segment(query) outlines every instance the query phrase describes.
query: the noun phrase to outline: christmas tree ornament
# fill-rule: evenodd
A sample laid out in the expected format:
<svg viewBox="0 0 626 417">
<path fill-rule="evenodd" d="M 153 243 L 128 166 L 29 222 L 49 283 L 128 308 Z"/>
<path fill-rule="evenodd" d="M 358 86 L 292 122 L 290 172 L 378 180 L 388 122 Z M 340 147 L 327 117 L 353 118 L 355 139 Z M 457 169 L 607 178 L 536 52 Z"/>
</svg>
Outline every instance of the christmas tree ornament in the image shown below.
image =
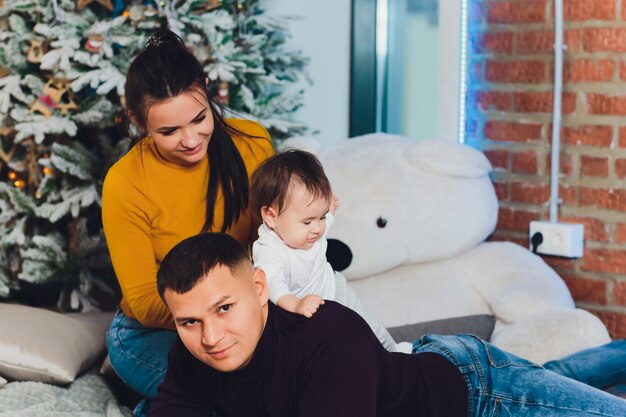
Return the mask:
<svg viewBox="0 0 626 417">
<path fill-rule="evenodd" d="M 237 24 L 238 30 L 240 34 L 244 34 L 247 32 L 246 21 L 246 16 L 248 9 L 248 2 L 244 0 L 237 0 L 235 4 L 235 11 L 237 15 Z"/>
<path fill-rule="evenodd" d="M 136 4 L 132 4 L 121 14 L 128 18 L 135 27 L 139 27 L 143 24 L 145 24 L 149 21 L 156 21 L 160 16 L 160 12 L 153 7 L 148 5 Z"/>
<path fill-rule="evenodd" d="M 53 112 L 56 107 L 56 103 L 48 96 L 43 94 L 38 97 L 38 99 L 30 106 L 30 112 L 34 114 L 38 113 L 44 115 L 47 119 L 51 116 Z"/>
<path fill-rule="evenodd" d="M 31 105 L 30 110 L 33 113 L 39 113 L 43 115 L 47 118 L 51 116 L 53 112 L 57 107 L 60 110 L 62 115 L 66 116 L 70 110 L 74 110 L 79 109 L 73 99 L 73 94 L 70 87 L 71 80 L 62 78 L 52 77 L 45 85 L 41 94 L 37 100 Z"/>
<path fill-rule="evenodd" d="M 147 6 L 139 5 L 132 5 L 122 14 L 125 16 L 129 18 L 132 22 L 137 23 L 142 20 L 143 20 L 146 7 Z"/>
<path fill-rule="evenodd" d="M 75 111 L 79 109 L 79 107 L 74 100 L 74 95 L 72 91 L 69 87 L 69 79 L 68 82 L 68 87 L 65 93 L 61 96 L 61 100 L 57 105 L 57 107 L 60 111 L 62 116 L 68 116 L 70 111 Z"/>
<path fill-rule="evenodd" d="M 7 164 L 9 164 L 13 157 L 15 153 L 17 147 L 16 144 L 13 144 L 10 150 L 6 151 L 0 147 L 0 159 L 1 159 Z"/>
<path fill-rule="evenodd" d="M 99 53 L 103 44 L 103 39 L 102 35 L 95 34 L 97 35 L 92 35 L 86 40 L 85 45 L 85 50 L 92 53 Z"/>
<path fill-rule="evenodd" d="M 247 2 L 238 0 L 237 2 L 236 0 L 235 7 L 236 11 L 240 13 L 246 11 L 248 7 Z"/>
<path fill-rule="evenodd" d="M 112 0 L 77 0 L 77 10 L 81 11 L 82 10 L 90 4 L 94 2 L 95 2 L 101 5 L 107 9 L 112 12 L 114 9 L 112 2 Z"/>
<path fill-rule="evenodd" d="M 48 95 L 57 103 L 62 102 L 64 96 L 70 91 L 71 79 L 53 77 L 49 79 L 45 86 L 43 90 L 44 94 Z"/>
<path fill-rule="evenodd" d="M 0 137 L 5 137 L 12 136 L 15 131 L 13 127 L 11 126 L 4 126 L 0 127 Z"/>
<path fill-rule="evenodd" d="M 192 13 L 197 14 L 203 14 L 209 12 L 222 6 L 222 1 L 220 0 L 207 0 L 202 4 L 198 6 L 195 7 L 192 11 Z"/>
<path fill-rule="evenodd" d="M 22 145 L 26 150 L 24 158 L 24 163 L 26 167 L 27 177 L 27 184 L 34 189 L 38 188 L 40 181 L 41 177 L 39 171 L 38 157 L 34 141 L 32 137 L 22 141 Z"/>
<path fill-rule="evenodd" d="M 28 40 L 30 44 L 26 59 L 28 62 L 37 64 L 41 63 L 41 60 L 46 51 L 46 40 L 38 38 Z"/>
<path fill-rule="evenodd" d="M 229 102 L 229 86 L 228 82 L 224 81 L 220 81 L 218 84 L 217 94 L 217 98 L 218 102 L 225 106 L 228 106 Z"/>
</svg>

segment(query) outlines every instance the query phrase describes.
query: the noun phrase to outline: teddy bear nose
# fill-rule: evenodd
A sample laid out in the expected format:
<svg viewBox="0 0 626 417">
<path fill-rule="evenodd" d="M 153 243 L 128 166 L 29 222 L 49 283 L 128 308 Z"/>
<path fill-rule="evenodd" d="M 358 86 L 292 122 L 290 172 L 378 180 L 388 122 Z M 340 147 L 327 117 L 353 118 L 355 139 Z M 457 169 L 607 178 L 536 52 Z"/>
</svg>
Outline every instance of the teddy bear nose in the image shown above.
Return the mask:
<svg viewBox="0 0 626 417">
<path fill-rule="evenodd" d="M 385 228 L 387 224 L 387 220 L 381 216 L 377 219 L 376 223 L 379 228 Z"/>
<path fill-rule="evenodd" d="M 327 240 L 328 244 L 326 254 L 327 260 L 335 271 L 342 271 L 346 269 L 351 264 L 353 257 L 352 253 L 350 249 L 346 244 L 339 240 L 330 238 Z"/>
</svg>

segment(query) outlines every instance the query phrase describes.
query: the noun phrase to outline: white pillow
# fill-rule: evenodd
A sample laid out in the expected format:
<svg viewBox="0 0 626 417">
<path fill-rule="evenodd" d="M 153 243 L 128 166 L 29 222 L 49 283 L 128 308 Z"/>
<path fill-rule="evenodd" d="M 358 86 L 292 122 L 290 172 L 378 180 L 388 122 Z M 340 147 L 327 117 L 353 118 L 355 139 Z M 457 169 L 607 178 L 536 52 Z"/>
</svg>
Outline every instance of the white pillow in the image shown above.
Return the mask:
<svg viewBox="0 0 626 417">
<path fill-rule="evenodd" d="M 114 313 L 88 313 L 62 314 L 43 309 L 11 304 L 0 304 L 0 368 L 0 375 L 10 380 L 27 381 L 35 381 L 56 384 L 68 384 L 74 381 L 77 375 L 91 367 L 105 353 L 105 334 Z"/>
</svg>

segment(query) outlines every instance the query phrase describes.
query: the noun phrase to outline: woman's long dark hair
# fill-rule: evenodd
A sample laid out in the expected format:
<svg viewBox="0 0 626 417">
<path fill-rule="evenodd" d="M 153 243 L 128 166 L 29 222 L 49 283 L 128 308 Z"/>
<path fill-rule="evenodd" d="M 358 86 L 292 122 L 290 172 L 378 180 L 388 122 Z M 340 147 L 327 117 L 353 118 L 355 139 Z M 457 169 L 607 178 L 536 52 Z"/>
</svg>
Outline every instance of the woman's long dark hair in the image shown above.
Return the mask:
<svg viewBox="0 0 626 417">
<path fill-rule="evenodd" d="M 232 133 L 241 133 L 224 122 L 223 109 L 209 90 L 202 66 L 195 56 L 187 50 L 181 38 L 169 30 L 164 29 L 150 37 L 144 51 L 139 54 L 131 64 L 127 73 L 125 88 L 126 106 L 133 122 L 143 129 L 146 125 L 148 111 L 151 105 L 162 100 L 174 97 L 191 89 L 197 88 L 204 91 L 214 120 L 214 129 L 207 151 L 210 169 L 207 193 L 206 216 L 202 232 L 211 231 L 213 226 L 215 211 L 215 204 L 219 187 L 221 186 L 224 198 L 224 220 L 221 231 L 225 232 L 239 217 L 248 206 L 249 190 L 248 176 L 244 162 L 230 135 Z"/>
</svg>

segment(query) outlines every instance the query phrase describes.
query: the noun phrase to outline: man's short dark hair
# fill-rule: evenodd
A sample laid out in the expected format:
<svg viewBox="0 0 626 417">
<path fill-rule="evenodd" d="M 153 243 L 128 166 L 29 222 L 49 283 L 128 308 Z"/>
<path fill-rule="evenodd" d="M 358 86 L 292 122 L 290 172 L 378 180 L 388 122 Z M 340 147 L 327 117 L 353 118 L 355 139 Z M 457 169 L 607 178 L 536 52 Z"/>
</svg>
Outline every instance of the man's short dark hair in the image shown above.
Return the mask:
<svg viewBox="0 0 626 417">
<path fill-rule="evenodd" d="M 288 193 L 294 181 L 303 185 L 314 198 L 332 199 L 332 189 L 329 181 L 318 158 L 306 151 L 295 149 L 289 149 L 265 160 L 252 175 L 250 189 L 250 195 L 251 207 L 255 216 L 260 217 L 262 208 L 276 205 L 279 213 L 283 210 Z"/>
<path fill-rule="evenodd" d="M 195 284 L 217 266 L 227 266 L 232 272 L 246 262 L 252 267 L 248 256 L 243 246 L 231 236 L 224 233 L 202 233 L 183 240 L 173 247 L 163 259 L 157 273 L 157 286 L 160 297 L 165 301 L 164 294 L 166 289 L 170 289 L 178 293 L 185 293 L 191 290 Z"/>
</svg>

